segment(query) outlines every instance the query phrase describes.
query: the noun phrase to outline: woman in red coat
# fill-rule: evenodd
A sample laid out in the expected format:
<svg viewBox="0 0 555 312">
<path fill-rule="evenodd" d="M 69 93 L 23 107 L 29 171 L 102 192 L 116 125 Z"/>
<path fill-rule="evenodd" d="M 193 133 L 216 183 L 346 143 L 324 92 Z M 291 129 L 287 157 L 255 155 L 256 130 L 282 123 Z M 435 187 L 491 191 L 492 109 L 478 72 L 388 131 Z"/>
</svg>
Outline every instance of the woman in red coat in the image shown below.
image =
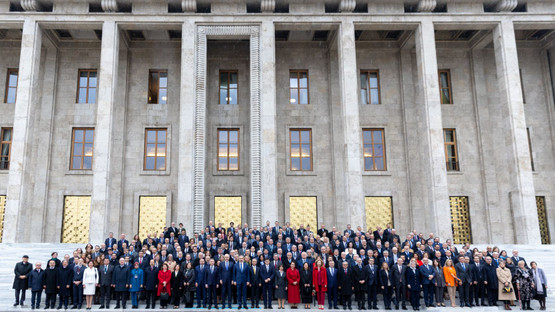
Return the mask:
<svg viewBox="0 0 555 312">
<path fill-rule="evenodd" d="M 325 294 L 327 290 L 327 275 L 326 270 L 321 259 L 319 258 L 315 262 L 316 266 L 313 269 L 313 286 L 316 293 L 319 309 L 322 310 L 324 309 L 325 298 Z"/>
<path fill-rule="evenodd" d="M 299 286 L 300 280 L 300 275 L 299 271 L 295 267 L 295 262 L 292 262 L 289 269 L 288 268 L 286 274 L 288 285 L 288 301 L 292 306 L 292 308 L 296 308 L 298 303 L 300 303 L 300 290 Z"/>
<path fill-rule="evenodd" d="M 167 263 L 163 263 L 162 266 L 162 270 L 159 271 L 158 276 L 158 291 L 157 293 L 159 297 L 163 291 L 169 295 L 167 296 L 171 296 L 171 283 L 170 285 L 171 277 L 171 271 L 169 271 Z M 160 298 L 160 306 L 163 308 L 167 308 L 167 301 L 169 300 L 162 300 L 162 298 Z"/>
</svg>

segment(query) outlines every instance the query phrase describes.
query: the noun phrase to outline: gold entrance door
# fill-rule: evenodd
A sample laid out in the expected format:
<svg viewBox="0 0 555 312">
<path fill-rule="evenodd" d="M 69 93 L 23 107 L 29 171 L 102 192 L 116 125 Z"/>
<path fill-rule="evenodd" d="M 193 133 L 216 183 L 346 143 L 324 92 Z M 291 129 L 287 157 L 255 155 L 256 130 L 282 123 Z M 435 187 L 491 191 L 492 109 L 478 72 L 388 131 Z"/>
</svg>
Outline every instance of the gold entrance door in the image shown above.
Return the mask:
<svg viewBox="0 0 555 312">
<path fill-rule="evenodd" d="M 318 228 L 317 217 L 317 197 L 290 197 L 289 207 L 290 209 L 290 222 L 291 226 L 299 227 L 300 225 L 304 225 L 305 230 L 310 225 L 311 231 L 315 232 Z"/>
<path fill-rule="evenodd" d="M 393 225 L 393 223 L 392 197 L 365 197 L 365 201 L 366 223 L 367 229 L 372 231 L 376 230 L 379 225 L 383 229 L 385 229 L 388 223 Z"/>
<path fill-rule="evenodd" d="M 221 196 L 216 196 L 214 199 L 214 208 L 215 224 L 216 226 L 221 223 L 223 227 L 227 229 L 231 223 L 229 222 L 234 222 L 234 226 L 240 225 L 242 221 L 242 196 L 233 196 L 229 197 Z"/>
<path fill-rule="evenodd" d="M 1 196 L 0 197 L 0 243 L 2 242 L 3 232 L 4 219 L 6 202 L 6 197 L 7 196 L 3 195 Z"/>
<path fill-rule="evenodd" d="M 89 231 L 91 207 L 91 196 L 65 196 L 64 201 L 63 221 L 62 238 L 62 243 L 75 243 L 84 244 L 89 242 Z"/>
<path fill-rule="evenodd" d="M 469 210 L 468 197 L 460 196 L 454 196 L 450 198 L 450 202 L 451 220 L 453 239 L 453 243 L 457 244 L 472 243 L 472 236 L 471 231 Z"/>
<path fill-rule="evenodd" d="M 148 234 L 152 234 L 152 237 L 158 237 L 160 233 L 162 233 L 166 223 L 167 201 L 166 196 L 140 196 L 139 201 L 139 237 L 142 239 L 146 238 Z"/>
<path fill-rule="evenodd" d="M 545 197 L 543 196 L 536 196 L 537 211 L 541 237 L 542 244 L 550 244 L 549 228 L 548 226 L 546 210 Z"/>
</svg>

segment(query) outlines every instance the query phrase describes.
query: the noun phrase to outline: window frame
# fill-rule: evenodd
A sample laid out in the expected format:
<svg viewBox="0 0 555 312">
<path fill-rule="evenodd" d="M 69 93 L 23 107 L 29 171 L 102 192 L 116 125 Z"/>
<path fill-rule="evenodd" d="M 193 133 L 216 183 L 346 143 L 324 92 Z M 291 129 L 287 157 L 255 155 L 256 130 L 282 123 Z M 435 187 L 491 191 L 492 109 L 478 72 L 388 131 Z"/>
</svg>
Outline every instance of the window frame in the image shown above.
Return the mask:
<svg viewBox="0 0 555 312">
<path fill-rule="evenodd" d="M 166 171 L 168 167 L 167 159 L 168 151 L 168 128 L 145 128 L 144 145 L 143 169 L 143 171 Z M 155 144 L 155 148 L 154 165 L 154 169 L 149 169 L 146 167 L 148 150 L 147 152 L 148 138 L 148 131 L 156 131 Z M 164 169 L 157 169 L 157 158 L 162 156 L 158 156 L 158 134 L 161 130 L 166 132 L 164 156 Z"/>
<path fill-rule="evenodd" d="M 364 89 L 367 93 L 367 103 L 363 102 L 361 102 L 365 105 L 379 105 L 382 104 L 381 97 L 381 87 L 379 69 L 370 69 L 366 70 L 360 70 L 360 75 L 364 74 L 368 75 L 365 83 L 366 87 L 367 88 L 362 88 L 362 82 L 361 80 L 360 90 Z M 370 85 L 370 74 L 373 74 L 371 73 L 375 73 L 377 77 L 377 88 L 371 88 Z M 378 95 L 378 102 L 377 104 L 373 104 L 372 102 L 371 91 L 373 89 L 377 89 Z"/>
<path fill-rule="evenodd" d="M 290 166 L 289 171 L 294 172 L 314 172 L 313 163 L 313 145 L 312 128 L 289 128 L 289 164 Z M 302 136 L 301 132 L 306 131 L 310 132 L 309 133 L 309 137 L 310 141 L 309 140 L 310 152 L 310 170 L 303 170 L 302 162 Z M 299 166 L 300 169 L 297 170 L 292 168 L 292 144 L 299 144 L 299 157 L 298 157 L 300 161 Z M 299 143 L 292 143 L 292 131 L 299 131 Z"/>
<path fill-rule="evenodd" d="M 4 103 L 9 104 L 15 104 L 17 101 L 17 93 L 19 82 L 19 68 L 8 68 L 7 71 L 6 79 L 5 94 Z M 13 72 L 17 73 L 16 86 L 14 87 L 9 85 L 11 73 L 15 73 Z M 12 102 L 8 102 L 8 95 L 10 88 L 15 88 L 15 97 L 13 103 Z"/>
<path fill-rule="evenodd" d="M 73 127 L 72 130 L 70 161 L 70 170 L 79 170 L 88 171 L 93 170 L 94 162 L 94 153 L 95 131 L 95 127 Z M 82 149 L 82 153 L 80 156 L 81 162 L 80 168 L 73 168 L 73 160 L 75 156 L 74 154 L 75 136 L 75 132 L 79 130 L 83 130 L 83 137 L 81 143 L 83 145 Z M 88 144 L 85 140 L 86 135 L 86 131 L 90 130 L 94 131 L 93 132 L 93 139 L 91 143 L 93 148 L 92 156 L 85 156 L 85 144 Z M 91 169 L 83 168 L 84 158 L 86 157 L 91 157 Z"/>
<path fill-rule="evenodd" d="M 385 132 L 385 128 L 362 128 L 362 151 L 364 172 L 384 172 L 388 171 L 387 160 L 386 143 Z M 383 144 L 383 156 L 374 156 L 374 144 Z M 382 135 L 382 143 L 374 143 L 373 132 L 375 131 L 380 131 Z M 364 154 L 364 145 L 372 145 L 372 157 L 366 157 Z M 381 169 L 376 169 L 376 163 L 375 158 L 383 158 L 384 169 L 380 170 Z M 371 131 L 372 142 L 368 143 L 364 142 L 364 133 L 367 131 Z M 366 158 L 372 158 L 372 165 L 373 163 L 372 169 L 367 169 L 366 164 Z"/>
<path fill-rule="evenodd" d="M 218 104 L 221 105 L 238 105 L 239 103 L 239 77 L 238 70 L 224 70 L 220 69 L 219 71 L 218 80 Z M 222 89 L 221 84 L 221 77 L 222 73 L 227 73 L 228 78 L 227 89 L 226 103 L 221 103 L 221 100 L 220 93 Z M 237 103 L 235 104 L 229 103 L 230 101 L 230 90 L 232 89 L 236 89 L 237 91 Z M 230 82 L 231 74 L 234 74 L 233 73 L 237 75 L 237 88 L 230 88 L 231 83 Z"/>
<path fill-rule="evenodd" d="M 453 104 L 454 103 L 453 99 L 451 78 L 450 69 L 439 69 L 438 72 L 438 79 L 440 98 L 440 104 L 445 105 Z M 445 89 L 449 90 L 448 91 L 449 97 L 449 103 L 443 103 L 443 98 L 442 96 L 443 92 L 441 92 Z M 446 73 L 447 77 L 447 82 L 448 86 L 447 87 L 443 87 L 441 81 L 441 75 L 442 73 Z"/>
<path fill-rule="evenodd" d="M 310 84 L 309 75 L 309 70 L 307 69 L 290 69 L 289 72 L 289 104 L 296 105 L 309 105 L 310 103 L 310 91 L 309 82 Z M 301 88 L 300 85 L 300 74 L 302 73 L 306 73 L 307 84 L 306 88 Z M 297 88 L 295 88 L 291 87 L 290 78 L 291 80 L 291 74 L 296 72 L 297 76 Z M 307 103 L 300 103 L 300 90 L 303 90 L 306 89 L 307 95 Z M 291 100 L 291 92 L 292 90 L 296 90 L 297 94 L 297 98 L 299 103 L 292 103 Z"/>
<path fill-rule="evenodd" d="M 443 131 L 444 144 L 444 148 L 446 167 L 446 171 L 449 172 L 459 172 L 460 170 L 459 156 L 456 129 L 454 128 L 444 128 Z M 454 146 L 454 154 L 455 154 L 454 158 L 448 156 L 448 146 L 452 146 L 450 145 Z M 452 131 L 453 142 L 448 142 L 446 141 L 446 137 L 447 131 Z M 455 169 L 449 169 L 450 159 L 454 159 L 455 161 Z"/>
<path fill-rule="evenodd" d="M 148 79 L 147 100 L 147 104 L 166 104 L 168 103 L 169 95 L 168 93 L 169 89 L 169 79 L 168 70 L 166 69 L 149 69 Z M 155 103 L 152 99 L 151 93 L 152 79 L 152 74 L 157 72 L 158 76 L 158 88 L 157 97 Z M 167 81 L 166 87 L 162 88 L 160 84 L 161 73 L 166 73 L 166 77 Z M 166 92 L 166 98 L 165 103 L 160 103 L 161 98 L 161 94 L 160 90 L 165 88 Z"/>
<path fill-rule="evenodd" d="M 218 128 L 217 131 L 217 162 L 216 167 L 218 172 L 239 172 L 241 169 L 241 165 L 240 158 L 241 154 L 240 141 L 241 143 L 240 134 L 240 128 Z M 230 169 L 230 158 L 229 154 L 230 144 L 236 144 L 234 143 L 230 143 L 230 132 L 235 131 L 237 132 L 237 169 Z M 227 169 L 220 169 L 219 163 L 220 159 L 220 144 L 227 144 Z M 220 143 L 220 132 L 227 132 L 227 143 Z"/>
<path fill-rule="evenodd" d="M 7 159 L 7 168 L 1 168 L 0 166 L 0 170 L 9 170 L 11 161 L 11 156 L 13 137 L 13 127 L 4 127 L 0 128 L 0 152 L 1 154 L 2 146 L 6 144 L 9 145 Z M 4 134 L 6 130 L 11 130 L 10 141 L 3 141 Z M 5 157 L 0 154 L 0 162 L 3 157 Z"/>
<path fill-rule="evenodd" d="M 88 69 L 79 69 L 78 72 L 77 86 L 76 95 L 76 104 L 96 104 L 97 103 L 98 93 L 98 69 L 90 68 Z M 85 101 L 84 103 L 80 103 L 79 100 L 80 90 L 81 88 L 80 83 L 81 73 L 83 72 L 87 72 L 87 79 L 86 92 Z M 97 80 L 96 87 L 90 87 L 90 73 L 92 72 L 96 72 L 97 76 L 96 77 Z M 89 102 L 89 89 L 90 89 L 93 88 L 97 90 L 95 100 L 94 102 Z"/>
</svg>

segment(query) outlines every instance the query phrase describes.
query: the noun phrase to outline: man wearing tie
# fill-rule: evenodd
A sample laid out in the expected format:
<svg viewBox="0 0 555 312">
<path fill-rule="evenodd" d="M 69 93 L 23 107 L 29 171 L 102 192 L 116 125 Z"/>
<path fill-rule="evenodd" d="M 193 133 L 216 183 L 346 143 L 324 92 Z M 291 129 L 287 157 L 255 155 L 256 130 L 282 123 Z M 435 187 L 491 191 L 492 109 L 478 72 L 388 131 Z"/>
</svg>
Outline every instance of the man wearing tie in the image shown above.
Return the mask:
<svg viewBox="0 0 555 312">
<path fill-rule="evenodd" d="M 250 268 L 251 271 L 249 272 L 250 276 L 251 292 L 251 308 L 255 308 L 253 307 L 259 308 L 260 290 L 262 285 L 262 281 L 260 277 L 260 269 L 257 265 L 258 262 L 256 257 L 251 260 L 252 264 Z"/>
<path fill-rule="evenodd" d="M 361 257 L 355 256 L 356 260 L 356 264 L 353 268 L 354 277 L 355 283 L 355 300 L 357 301 L 357 305 L 359 310 L 365 310 L 365 290 L 367 290 L 366 282 L 367 280 L 367 271 L 363 267 Z"/>
<path fill-rule="evenodd" d="M 83 265 L 83 259 L 79 259 L 77 264 L 75 265 L 73 275 L 73 305 L 72 309 L 81 309 L 82 304 L 83 292 L 83 286 L 82 284 L 83 276 L 85 268 Z"/>
<path fill-rule="evenodd" d="M 208 309 L 211 309 L 212 304 L 214 303 L 216 309 L 218 309 L 218 306 L 216 294 L 218 286 L 219 278 L 219 274 L 218 269 L 215 265 L 214 259 L 209 259 L 209 267 L 205 271 L 205 287 L 207 291 L 208 303 Z"/>
<path fill-rule="evenodd" d="M 459 280 L 459 295 L 461 304 L 461 308 L 465 306 L 471 307 L 470 300 L 470 286 L 473 282 L 471 270 L 469 270 L 469 263 L 467 263 L 468 257 L 459 256 L 459 262 L 455 266 L 456 274 Z"/>
<path fill-rule="evenodd" d="M 226 298 L 228 299 L 228 308 L 231 309 L 232 298 L 231 293 L 231 289 L 233 274 L 233 265 L 229 262 L 230 257 L 229 254 L 225 254 L 223 261 L 220 264 L 220 269 L 219 267 L 220 274 L 219 276 L 221 288 L 221 296 L 222 308 L 225 308 Z"/>
<path fill-rule="evenodd" d="M 237 290 L 238 309 L 244 308 L 248 309 L 246 301 L 246 296 L 247 286 L 251 284 L 249 283 L 250 279 L 250 270 L 248 266 L 244 261 L 244 256 L 239 256 L 239 261 L 234 265 L 233 272 L 233 284 L 236 286 Z"/>
<path fill-rule="evenodd" d="M 399 309 L 399 304 L 402 303 L 402 309 L 406 311 L 406 288 L 405 283 L 406 285 L 405 277 L 407 268 L 404 264 L 404 260 L 400 257 L 399 257 L 396 264 L 392 266 L 391 273 L 393 277 L 393 285 L 395 293 L 395 301 L 396 309 Z"/>
<path fill-rule="evenodd" d="M 205 271 L 205 262 L 204 258 L 200 258 L 199 263 L 199 265 L 195 267 L 195 285 L 197 293 L 196 295 L 197 299 L 197 309 L 201 309 L 201 301 L 202 303 L 202 307 L 206 309 L 206 294 Z"/>
<path fill-rule="evenodd" d="M 485 302 L 484 279 L 482 275 L 481 268 L 482 270 L 482 264 L 478 256 L 474 256 L 474 262 L 470 266 L 471 274 L 473 278 L 473 282 L 471 288 L 470 296 L 471 296 L 470 302 L 472 303 L 474 298 L 475 306 L 481 306 L 479 305 L 485 306 Z"/>
<path fill-rule="evenodd" d="M 354 284 L 355 282 L 354 277 L 351 271 L 348 267 L 349 263 L 345 261 L 342 264 L 342 269 L 340 269 L 337 277 L 338 281 L 338 289 L 341 295 L 344 309 L 347 309 L 347 306 L 351 311 L 351 299 L 354 289 Z"/>
<path fill-rule="evenodd" d="M 155 265 L 155 260 L 150 258 L 149 264 L 144 270 L 144 286 L 146 293 L 146 309 L 152 308 L 153 309 L 155 308 L 155 304 L 157 292 L 158 276 L 159 269 Z"/>
<path fill-rule="evenodd" d="M 378 309 L 377 304 L 377 300 L 378 278 L 378 267 L 374 263 L 374 258 L 370 256 L 367 267 L 365 267 L 367 276 L 367 281 L 368 309 Z"/>
<path fill-rule="evenodd" d="M 327 279 L 328 285 L 327 283 L 328 299 L 328 309 L 338 309 L 338 290 L 337 275 L 338 273 L 336 268 L 335 267 L 335 262 L 333 261 L 329 261 L 329 267 L 327 270 Z"/>
<path fill-rule="evenodd" d="M 99 277 L 99 281 L 101 298 L 100 309 L 105 309 L 103 308 L 110 309 L 111 290 L 112 280 L 113 266 L 110 265 L 110 260 L 106 258 L 103 264 L 99 269 L 100 276 Z"/>
<path fill-rule="evenodd" d="M 115 238 L 113 236 L 113 232 L 111 232 L 110 231 L 108 239 L 107 237 L 105 241 L 105 246 L 108 248 L 112 248 L 117 242 Z"/>
<path fill-rule="evenodd" d="M 410 293 L 411 304 L 414 310 L 418 311 L 420 304 L 419 299 L 420 301 L 421 281 L 421 275 L 418 268 L 416 268 L 416 260 L 410 260 L 410 266 L 407 270 L 406 275 L 406 284 L 408 289 Z"/>
<path fill-rule="evenodd" d="M 270 265 L 270 261 L 267 257 L 264 262 L 266 263 L 261 267 L 260 278 L 262 282 L 262 287 L 264 306 L 265 309 L 272 309 L 272 293 L 274 285 L 274 268 Z"/>
<path fill-rule="evenodd" d="M 424 299 L 426 307 L 430 307 L 433 306 L 433 302 L 434 288 L 436 272 L 433 268 L 429 263 L 429 258 L 423 258 L 423 264 L 420 268 L 421 279 L 422 281 L 422 286 L 424 294 Z"/>
</svg>

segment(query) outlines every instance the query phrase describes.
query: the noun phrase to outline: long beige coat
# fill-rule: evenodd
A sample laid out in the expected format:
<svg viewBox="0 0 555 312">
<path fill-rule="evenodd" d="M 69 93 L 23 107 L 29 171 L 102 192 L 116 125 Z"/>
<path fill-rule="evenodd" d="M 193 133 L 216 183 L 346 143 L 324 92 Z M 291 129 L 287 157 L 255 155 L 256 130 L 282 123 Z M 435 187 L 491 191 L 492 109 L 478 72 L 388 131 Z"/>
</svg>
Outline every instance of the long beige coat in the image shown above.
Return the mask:
<svg viewBox="0 0 555 312">
<path fill-rule="evenodd" d="M 498 299 L 501 300 L 516 300 L 515 291 L 513 288 L 512 283 L 512 276 L 510 270 L 507 268 L 502 269 L 497 267 L 496 272 L 498 279 Z M 503 293 L 504 283 L 508 282 L 509 286 L 512 290 L 510 293 Z"/>
</svg>

